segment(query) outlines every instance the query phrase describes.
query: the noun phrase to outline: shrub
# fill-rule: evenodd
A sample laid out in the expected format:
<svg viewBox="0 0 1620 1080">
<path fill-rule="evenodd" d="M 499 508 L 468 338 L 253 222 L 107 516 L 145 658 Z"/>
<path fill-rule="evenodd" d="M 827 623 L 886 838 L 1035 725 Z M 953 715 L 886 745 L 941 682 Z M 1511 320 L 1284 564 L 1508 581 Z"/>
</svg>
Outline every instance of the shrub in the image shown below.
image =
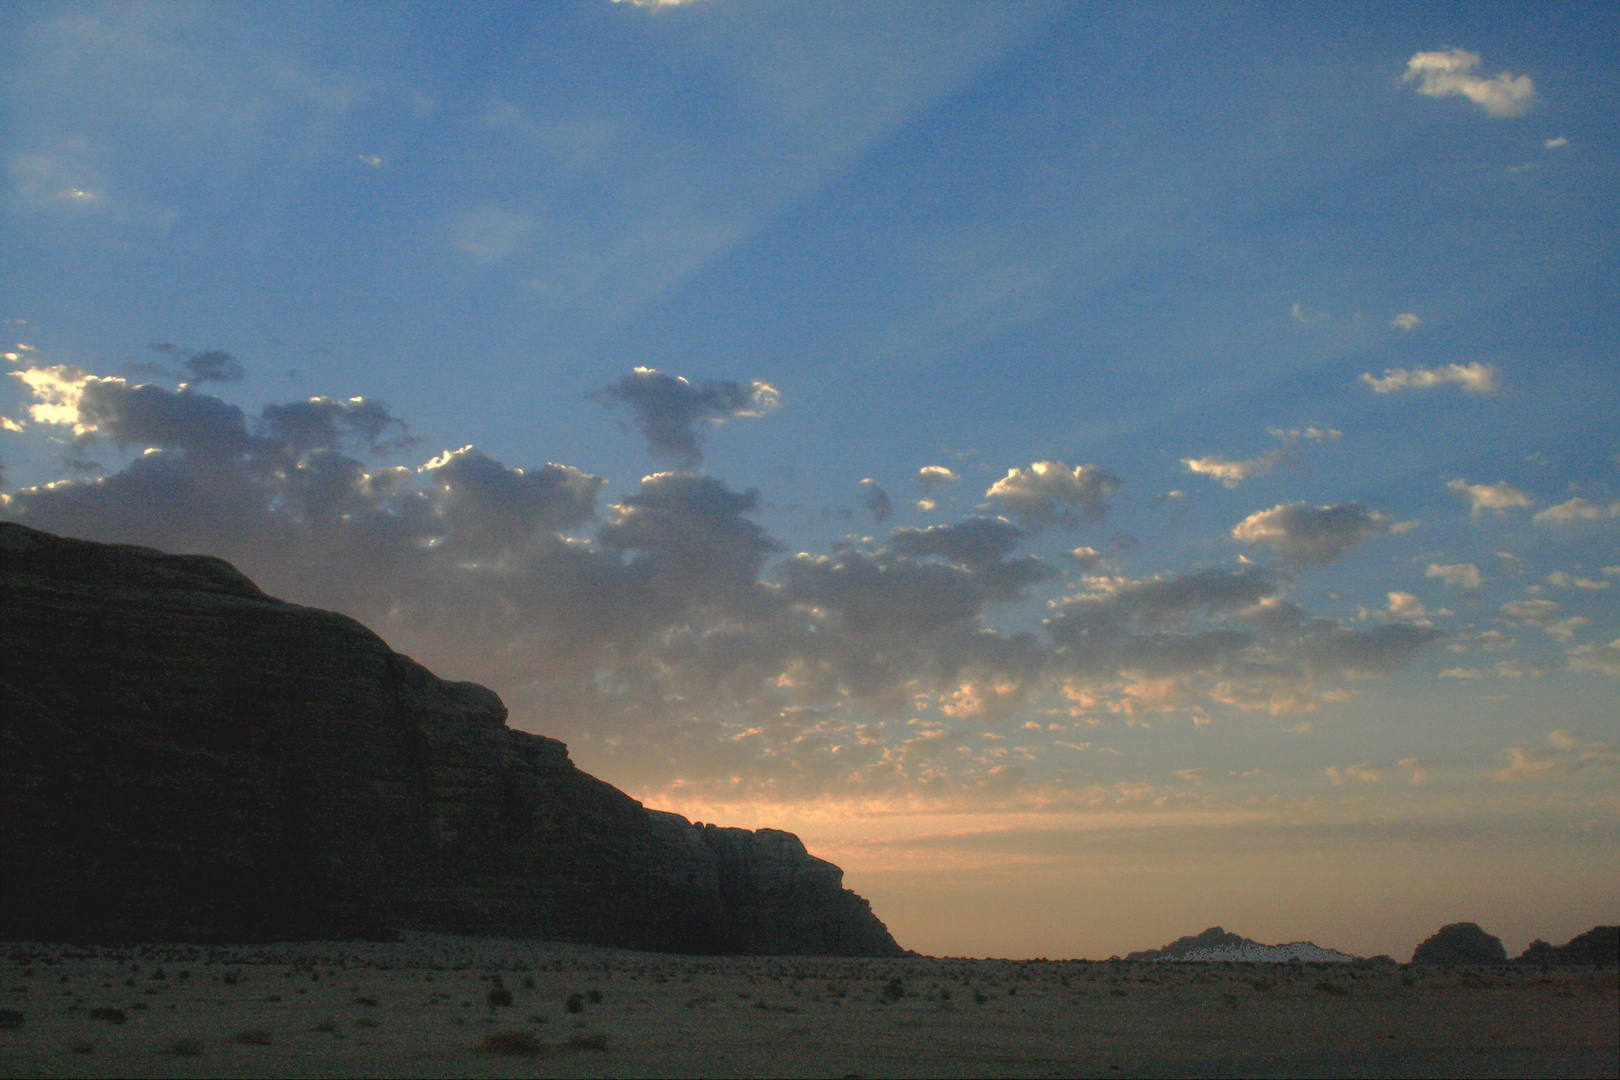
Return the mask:
<svg viewBox="0 0 1620 1080">
<path fill-rule="evenodd" d="M 582 995 L 576 993 L 569 996 L 565 1005 L 566 1011 L 572 1014 L 582 1013 L 584 1005 L 584 999 Z"/>
<path fill-rule="evenodd" d="M 583 1050 L 604 1051 L 608 1049 L 607 1038 L 605 1034 L 598 1032 L 592 1033 L 576 1033 L 571 1035 L 567 1043 L 568 1048 L 575 1050 Z"/>
<path fill-rule="evenodd" d="M 597 989 L 593 989 L 587 992 L 587 1000 L 592 1004 L 600 1004 L 603 1000 L 603 994 L 601 990 Z"/>
<path fill-rule="evenodd" d="M 76 1041 L 70 1044 L 70 1051 L 76 1054 L 91 1054 L 94 1050 L 94 1044 L 87 1041 Z"/>
<path fill-rule="evenodd" d="M 521 1031 L 510 1030 L 491 1033 L 478 1046 L 478 1052 L 491 1055 L 537 1057 L 543 1053 L 543 1047 L 539 1039 L 532 1033 Z"/>
<path fill-rule="evenodd" d="M 25 1022 L 24 1014 L 20 1011 L 12 1009 L 0 1009 L 0 1029 L 11 1029 L 20 1028 Z"/>
<path fill-rule="evenodd" d="M 352 1023 L 357 1028 L 364 1028 L 368 1029 L 378 1027 L 378 1021 L 369 1017 L 362 1017 L 355 1019 Z"/>
<path fill-rule="evenodd" d="M 238 1032 L 232 1038 L 233 1042 L 243 1045 L 270 1045 L 272 1041 L 272 1035 L 267 1029 L 250 1029 Z"/>
<path fill-rule="evenodd" d="M 882 998 L 887 1001 L 898 1001 L 906 997 L 906 990 L 901 979 L 897 977 L 890 980 L 882 991 Z"/>
<path fill-rule="evenodd" d="M 102 1007 L 92 1009 L 89 1014 L 92 1018 L 103 1020 L 111 1024 L 122 1024 L 126 1022 L 126 1015 L 122 1009 Z"/>
<path fill-rule="evenodd" d="M 1348 996 L 1350 992 L 1348 989 L 1335 983 L 1326 981 L 1322 981 L 1315 984 L 1314 990 L 1335 996 Z"/>
<path fill-rule="evenodd" d="M 353 1003 L 356 1005 L 368 1007 L 377 1007 L 379 1003 L 375 997 L 367 996 L 355 996 Z"/>
<path fill-rule="evenodd" d="M 171 1040 L 164 1046 L 168 1053 L 177 1056 L 185 1056 L 192 1057 L 202 1055 L 204 1047 L 201 1040 L 193 1037 L 188 1037 Z"/>
<path fill-rule="evenodd" d="M 487 1000 L 490 1008 L 503 1007 L 511 1007 L 513 1003 L 513 996 L 510 990 L 503 987 L 498 986 L 488 991 Z"/>
<path fill-rule="evenodd" d="M 328 1019 L 316 1023 L 312 1029 L 315 1033 L 334 1033 L 338 1031 L 338 1027 L 335 1021 Z"/>
</svg>

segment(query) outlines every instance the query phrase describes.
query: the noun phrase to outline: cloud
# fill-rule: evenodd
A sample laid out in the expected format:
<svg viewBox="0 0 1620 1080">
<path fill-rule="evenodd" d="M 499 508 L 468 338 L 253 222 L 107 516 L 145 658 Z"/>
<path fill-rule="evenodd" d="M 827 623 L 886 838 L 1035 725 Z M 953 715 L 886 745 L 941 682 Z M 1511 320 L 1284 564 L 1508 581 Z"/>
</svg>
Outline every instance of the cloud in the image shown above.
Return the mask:
<svg viewBox="0 0 1620 1080">
<path fill-rule="evenodd" d="M 1569 671 L 1587 671 L 1612 677 L 1620 677 L 1620 637 L 1606 644 L 1586 644 L 1566 651 Z"/>
<path fill-rule="evenodd" d="M 1323 771 L 1335 787 L 1352 780 L 1365 784 L 1379 783 L 1382 779 L 1382 770 L 1366 763 L 1359 763 L 1342 770 L 1336 767 L 1330 767 Z"/>
<path fill-rule="evenodd" d="M 1501 613 L 1508 618 L 1517 620 L 1525 624 L 1539 627 L 1555 639 L 1566 642 L 1572 638 L 1574 631 L 1585 625 L 1589 625 L 1591 620 L 1581 615 L 1561 620 L 1562 608 L 1557 602 L 1543 599 L 1504 602 L 1500 609 Z"/>
<path fill-rule="evenodd" d="M 862 503 L 871 515 L 875 523 L 880 525 L 893 516 L 892 502 L 887 492 L 874 479 L 866 478 L 860 482 L 863 490 Z"/>
<path fill-rule="evenodd" d="M 1050 525 L 1072 528 L 1101 519 L 1106 511 L 1105 497 L 1116 491 L 1121 481 L 1111 473 L 1092 465 L 1080 465 L 1071 469 L 1061 461 L 1033 462 L 1028 469 L 1013 468 L 986 491 L 986 497 L 998 500 L 1032 532 Z"/>
<path fill-rule="evenodd" d="M 1547 574 L 1546 581 L 1556 587 L 1561 588 L 1572 588 L 1588 591 L 1603 591 L 1611 588 L 1611 583 L 1606 580 L 1600 580 L 1578 577 L 1561 571 Z"/>
<path fill-rule="evenodd" d="M 1436 766 L 1434 762 L 1418 757 L 1412 757 L 1399 760 L 1397 766 L 1409 774 L 1409 782 L 1414 786 L 1424 783 L 1431 777 Z"/>
<path fill-rule="evenodd" d="M 1447 482 L 1446 488 L 1453 495 L 1469 503 L 1472 517 L 1479 517 L 1487 508 L 1502 513 L 1509 509 L 1530 507 L 1534 501 L 1527 493 L 1502 481 L 1494 485 L 1470 484 L 1460 478 Z"/>
<path fill-rule="evenodd" d="M 1421 318 L 1416 314 L 1408 312 L 1396 315 L 1390 322 L 1392 327 L 1406 331 L 1415 330 L 1422 322 Z"/>
<path fill-rule="evenodd" d="M 1524 116 L 1536 101 L 1536 92 L 1529 75 L 1513 76 L 1505 71 L 1489 78 L 1474 74 L 1482 61 L 1481 55 L 1458 48 L 1442 51 L 1415 53 L 1407 63 L 1402 82 L 1417 83 L 1417 93 L 1432 97 L 1462 96 L 1480 106 L 1491 117 L 1501 119 Z"/>
<path fill-rule="evenodd" d="M 215 350 L 192 354 L 183 363 L 190 376 L 188 386 L 199 386 L 209 382 L 231 383 L 244 380 L 246 371 L 231 353 Z"/>
<path fill-rule="evenodd" d="M 1465 365 L 1451 363 L 1438 368 L 1387 368 L 1381 377 L 1364 372 L 1360 377 L 1361 381 L 1380 395 L 1408 389 L 1422 389 L 1451 384 L 1457 385 L 1467 392 L 1489 394 L 1497 392 L 1500 388 L 1497 369 L 1489 364 L 1475 362 Z"/>
<path fill-rule="evenodd" d="M 605 402 L 628 405 L 653 457 L 672 459 L 691 467 L 701 460 L 704 425 L 715 426 L 738 417 L 758 418 L 775 409 L 781 400 L 778 391 L 765 381 L 753 380 L 746 383 L 726 380 L 706 380 L 694 383 L 683 377 L 667 375 L 653 368 L 637 367 L 627 376 L 592 395 Z"/>
<path fill-rule="evenodd" d="M 1481 589 L 1483 580 L 1478 567 L 1471 563 L 1445 565 L 1430 563 L 1425 572 L 1425 578 L 1438 578 L 1450 586 L 1476 592 Z"/>
<path fill-rule="evenodd" d="M 1620 500 L 1611 501 L 1606 506 L 1586 499 L 1577 497 L 1539 512 L 1531 520 L 1538 525 L 1563 525 L 1586 521 L 1595 521 L 1620 517 Z"/>
<path fill-rule="evenodd" d="M 1557 775 L 1570 775 L 1594 769 L 1603 770 L 1620 759 L 1614 748 L 1603 742 L 1590 742 L 1570 731 L 1559 729 L 1548 734 L 1547 741 L 1551 749 L 1511 747 L 1500 755 L 1507 761 L 1507 766 L 1492 776 L 1495 780 L 1507 782 L 1531 781 Z"/>
<path fill-rule="evenodd" d="M 1544 149 L 1551 150 L 1561 149 L 1569 146 L 1569 138 L 1560 136 L 1546 139 L 1543 143 Z"/>
<path fill-rule="evenodd" d="M 895 530 L 889 538 L 893 549 L 903 555 L 914 557 L 937 556 L 966 565 L 985 565 L 1001 560 L 1015 548 L 1024 536 L 1024 532 L 1003 518 L 971 517 L 958 524 L 933 526 L 926 528 L 903 527 Z"/>
<path fill-rule="evenodd" d="M 1312 425 L 1301 428 L 1287 429 L 1269 428 L 1268 433 L 1281 441 L 1281 445 L 1257 457 L 1239 460 L 1215 456 L 1181 460 L 1190 472 L 1209 476 L 1231 490 L 1250 477 L 1269 474 L 1279 462 L 1289 461 L 1296 457 L 1299 444 L 1303 441 L 1323 442 L 1337 440 L 1343 434 L 1336 429 Z"/>
<path fill-rule="evenodd" d="M 1387 530 L 1389 521 L 1385 515 L 1355 503 L 1349 503 L 1314 507 L 1303 503 L 1280 504 L 1252 514 L 1232 529 L 1231 537 L 1242 542 L 1263 544 L 1273 547 L 1295 568 L 1329 564 L 1360 543 Z"/>
<path fill-rule="evenodd" d="M 960 475 L 946 466 L 928 465 L 920 468 L 915 479 L 916 486 L 927 496 L 931 496 L 942 487 L 957 483 L 960 479 Z"/>
<path fill-rule="evenodd" d="M 1028 533 L 1019 523 L 984 514 L 817 554 L 785 549 L 759 522 L 760 494 L 684 470 L 653 473 L 606 502 L 607 481 L 564 463 L 512 468 L 472 446 L 411 458 L 405 422 L 366 399 L 313 398 L 264 406 L 252 415 L 204 391 L 137 387 L 77 370 L 32 368 L 46 425 L 84 429 L 80 439 L 129 439 L 146 452 L 107 474 L 25 489 L 0 499 L 5 517 L 60 533 L 227 557 L 273 595 L 359 617 L 395 646 L 448 677 L 478 679 L 502 693 L 518 725 L 568 739 L 576 753 L 648 797 L 674 792 L 769 802 L 808 798 L 967 806 L 975 800 L 1050 799 L 1065 780 L 1030 780 L 1020 769 L 1057 745 L 980 739 L 987 723 L 1142 724 L 1163 713 L 1207 724 L 1220 709 L 1302 712 L 1345 697 L 1347 681 L 1391 674 L 1442 634 L 1401 620 L 1362 629 L 1317 616 L 1287 598 L 1288 577 L 1266 566 L 1210 567 L 1140 578 L 1094 577 L 1021 628 L 1027 605 L 1058 570 L 1019 551 Z M 1101 476 L 1054 465 L 1069 498 L 1102 487 Z M 1096 549 L 1077 549 L 1070 558 L 1093 571 L 1105 563 Z M 1081 512 L 1082 502 L 1057 502 L 1052 514 Z"/>
</svg>

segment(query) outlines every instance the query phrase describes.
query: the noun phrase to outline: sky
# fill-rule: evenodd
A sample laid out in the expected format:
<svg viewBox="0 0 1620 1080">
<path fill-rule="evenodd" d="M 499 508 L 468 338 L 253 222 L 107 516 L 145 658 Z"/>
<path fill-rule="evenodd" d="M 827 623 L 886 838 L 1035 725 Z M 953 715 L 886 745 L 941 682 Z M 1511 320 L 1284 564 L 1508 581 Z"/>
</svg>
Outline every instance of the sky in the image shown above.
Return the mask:
<svg viewBox="0 0 1620 1080">
<path fill-rule="evenodd" d="M 1620 919 L 1620 158 L 1620 12 L 1604 4 L 1255 4 L 569 0 L 550 4 L 34 3 L 0 10 L 1 516 L 62 534 L 227 557 L 275 596 L 349 613 L 443 677 L 482 681 L 503 695 L 515 727 L 564 739 L 576 764 L 652 806 L 718 824 L 789 829 L 844 872 L 904 946 L 933 955 L 1107 958 L 1219 924 L 1263 942 L 1298 941 L 1401 959 L 1445 922 L 1478 921 L 1513 951 Z"/>
</svg>

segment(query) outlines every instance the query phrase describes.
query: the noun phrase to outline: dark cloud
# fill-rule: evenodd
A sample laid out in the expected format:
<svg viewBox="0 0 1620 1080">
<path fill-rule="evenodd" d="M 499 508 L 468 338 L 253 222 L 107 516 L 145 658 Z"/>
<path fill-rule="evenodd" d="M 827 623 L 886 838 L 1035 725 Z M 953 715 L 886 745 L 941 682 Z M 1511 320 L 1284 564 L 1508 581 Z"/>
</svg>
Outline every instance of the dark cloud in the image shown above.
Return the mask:
<svg viewBox="0 0 1620 1080">
<path fill-rule="evenodd" d="M 1233 538 L 1243 542 L 1264 544 L 1275 548 L 1291 566 L 1298 568 L 1329 564 L 1363 541 L 1386 531 L 1389 524 L 1386 515 L 1356 503 L 1315 506 L 1299 503 L 1279 505 L 1253 514 L 1232 529 Z"/>
<path fill-rule="evenodd" d="M 215 350 L 191 354 L 182 364 L 189 375 L 188 383 L 192 386 L 199 386 L 209 382 L 230 383 L 242 381 L 246 374 L 245 370 L 231 353 Z"/>
<path fill-rule="evenodd" d="M 890 542 L 896 552 L 913 557 L 939 556 L 951 561 L 971 565 L 981 565 L 996 562 L 1011 552 L 1024 536 L 1024 532 L 1004 519 L 976 516 L 956 524 L 940 525 L 924 528 L 902 527 L 891 533 Z"/>
<path fill-rule="evenodd" d="M 761 416 L 775 408 L 780 398 L 775 388 L 762 381 L 703 380 L 695 383 L 685 378 L 668 375 L 651 368 L 637 367 L 633 372 L 592 395 L 606 404 L 620 403 L 630 408 L 634 423 L 646 439 L 650 454 L 691 467 L 701 461 L 705 428 L 734 418 Z"/>
<path fill-rule="evenodd" d="M 356 396 L 345 401 L 324 397 L 314 397 L 309 400 L 264 406 L 259 427 L 264 437 L 275 442 L 293 454 L 319 449 L 338 449 L 351 445 L 375 454 L 400 449 L 416 444 L 405 423 L 392 415 L 381 402 Z"/>
<path fill-rule="evenodd" d="M 871 515 L 875 524 L 880 525 L 891 517 L 893 513 L 892 502 L 887 492 L 875 480 L 868 478 L 860 481 L 863 489 L 862 502 L 864 506 Z"/>
</svg>

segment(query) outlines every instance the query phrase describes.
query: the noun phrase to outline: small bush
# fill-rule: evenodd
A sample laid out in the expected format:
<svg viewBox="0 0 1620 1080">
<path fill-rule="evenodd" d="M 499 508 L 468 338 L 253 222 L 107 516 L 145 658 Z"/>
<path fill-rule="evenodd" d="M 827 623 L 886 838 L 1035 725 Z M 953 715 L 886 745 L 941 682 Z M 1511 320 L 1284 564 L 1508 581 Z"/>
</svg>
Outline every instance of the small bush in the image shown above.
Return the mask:
<svg viewBox="0 0 1620 1080">
<path fill-rule="evenodd" d="M 543 1053 L 543 1045 L 534 1034 L 522 1031 L 502 1031 L 489 1034 L 478 1046 L 478 1052 L 486 1054 L 519 1057 L 537 1057 Z"/>
<path fill-rule="evenodd" d="M 1272 981 L 1264 979 L 1255 979 L 1250 981 L 1251 987 L 1258 991 L 1270 991 L 1275 987 Z"/>
<path fill-rule="evenodd" d="M 906 996 L 906 990 L 901 979 L 897 977 L 890 980 L 881 993 L 885 1001 L 900 1001 Z"/>
<path fill-rule="evenodd" d="M 204 1047 L 200 1039 L 189 1037 L 169 1041 L 165 1047 L 168 1053 L 177 1056 L 193 1057 L 202 1055 Z"/>
<path fill-rule="evenodd" d="M 94 1052 L 94 1044 L 87 1041 L 74 1041 L 69 1047 L 71 1052 L 77 1054 L 89 1054 Z"/>
<path fill-rule="evenodd" d="M 1239 1005 L 1240 1000 L 1238 995 L 1234 993 L 1225 993 L 1222 997 L 1223 1004 L 1229 1008 L 1236 1009 Z"/>
<path fill-rule="evenodd" d="M 584 999 L 582 995 L 576 993 L 569 996 L 566 1002 L 565 1006 L 567 1013 L 576 1014 L 583 1012 L 584 1003 Z"/>
<path fill-rule="evenodd" d="M 487 997 L 488 1004 L 491 1008 L 502 1007 L 511 1007 L 513 1003 L 513 996 L 511 991 L 503 987 L 495 987 L 488 992 Z"/>
<path fill-rule="evenodd" d="M 366 1007 L 377 1007 L 380 1003 L 375 997 L 367 996 L 355 996 L 353 1004 Z"/>
<path fill-rule="evenodd" d="M 13 1029 L 22 1027 L 25 1021 L 25 1016 L 21 1011 L 10 1009 L 0 1009 L 0 1029 Z"/>
<path fill-rule="evenodd" d="M 608 1049 L 607 1038 L 605 1034 L 598 1032 L 592 1033 L 576 1033 L 570 1036 L 567 1043 L 568 1049 L 579 1050 L 604 1051 Z"/>
<path fill-rule="evenodd" d="M 108 1022 L 116 1025 L 125 1023 L 127 1018 L 123 1010 L 115 1008 L 100 1007 L 90 1010 L 90 1017 Z"/>
<path fill-rule="evenodd" d="M 328 1019 L 317 1022 L 311 1030 L 317 1033 L 336 1033 L 338 1030 L 338 1026 L 335 1021 Z"/>
<path fill-rule="evenodd" d="M 1316 983 L 1314 989 L 1320 992 L 1335 996 L 1348 996 L 1350 992 L 1348 989 L 1335 983 L 1324 981 Z"/>
<path fill-rule="evenodd" d="M 522 981 L 523 988 L 532 990 L 537 986 L 533 976 L 526 976 Z"/>
<path fill-rule="evenodd" d="M 591 989 L 586 995 L 589 1003 L 594 1004 L 600 1004 L 603 1000 L 603 994 L 601 990 L 597 989 Z"/>
<path fill-rule="evenodd" d="M 267 1029 L 250 1029 L 238 1032 L 232 1038 L 233 1042 L 243 1045 L 270 1045 L 272 1041 L 272 1035 Z"/>
<path fill-rule="evenodd" d="M 981 1005 L 985 1004 L 988 998 L 980 989 L 975 988 L 973 992 L 973 999 L 976 1004 Z"/>
</svg>

